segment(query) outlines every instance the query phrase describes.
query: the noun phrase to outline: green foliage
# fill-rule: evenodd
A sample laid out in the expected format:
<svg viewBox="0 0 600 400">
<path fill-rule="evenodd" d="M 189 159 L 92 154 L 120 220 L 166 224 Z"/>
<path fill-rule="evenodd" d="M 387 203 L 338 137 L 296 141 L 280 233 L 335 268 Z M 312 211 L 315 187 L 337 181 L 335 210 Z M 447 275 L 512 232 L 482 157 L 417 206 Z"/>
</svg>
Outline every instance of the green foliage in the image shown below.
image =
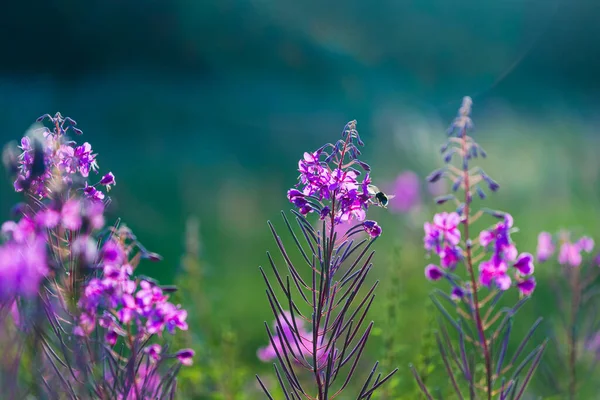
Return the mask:
<svg viewBox="0 0 600 400">
<path fill-rule="evenodd" d="M 240 359 L 237 334 L 227 325 L 216 326 L 211 323 L 207 311 L 208 300 L 205 295 L 203 284 L 203 270 L 200 254 L 199 225 L 196 219 L 190 219 L 187 224 L 186 241 L 186 250 L 181 262 L 182 269 L 176 281 L 178 289 L 176 297 L 180 303 L 194 305 L 191 310 L 195 310 L 188 315 L 188 322 L 190 329 L 184 334 L 178 336 L 176 340 L 177 347 L 192 347 L 196 352 L 194 363 L 191 367 L 182 368 L 178 380 L 178 394 L 180 399 L 244 400 L 249 398 L 244 387 L 250 379 L 248 368 L 240 363 Z"/>
<path fill-rule="evenodd" d="M 409 344 L 399 335 L 399 331 L 406 323 L 406 318 L 414 303 L 408 290 L 408 281 L 411 275 L 409 266 L 402 267 L 401 249 L 397 247 L 393 252 L 388 273 L 388 285 L 385 292 L 385 314 L 381 319 L 381 327 L 377 332 L 382 339 L 381 366 L 388 369 L 397 366 L 406 366 L 413 355 L 415 348 L 418 349 L 417 360 L 415 367 L 422 379 L 427 382 L 432 381 L 437 382 L 441 368 L 437 359 L 437 347 L 434 334 L 436 324 L 434 307 L 429 303 L 425 306 L 424 314 L 426 323 L 417 345 Z M 388 384 L 374 394 L 373 398 L 381 400 L 411 400 L 424 398 L 420 390 L 406 368 L 401 368 L 401 372 L 391 378 Z"/>
</svg>

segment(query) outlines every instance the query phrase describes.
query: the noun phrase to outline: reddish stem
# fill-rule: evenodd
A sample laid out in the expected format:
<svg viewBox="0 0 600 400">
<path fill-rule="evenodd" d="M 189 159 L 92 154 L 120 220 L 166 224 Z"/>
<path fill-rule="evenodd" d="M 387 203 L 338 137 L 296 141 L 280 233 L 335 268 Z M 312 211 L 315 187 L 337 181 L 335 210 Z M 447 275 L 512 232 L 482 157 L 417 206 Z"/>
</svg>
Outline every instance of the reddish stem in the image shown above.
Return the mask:
<svg viewBox="0 0 600 400">
<path fill-rule="evenodd" d="M 485 361 L 488 400 L 492 400 L 492 361 L 485 335 L 485 331 L 480 311 L 480 305 L 478 297 L 478 287 L 473 267 L 471 246 L 467 244 L 466 249 L 467 268 L 470 278 L 472 290 L 474 311 L 477 329 L 482 345 Z M 464 212 L 465 218 L 463 222 L 465 242 L 469 240 L 469 231 L 470 203 L 471 199 L 468 166 L 465 162 L 463 168 L 463 176 L 465 188 L 465 208 Z M 466 129 L 462 129 L 461 144 L 463 157 L 467 157 L 467 140 Z"/>
</svg>

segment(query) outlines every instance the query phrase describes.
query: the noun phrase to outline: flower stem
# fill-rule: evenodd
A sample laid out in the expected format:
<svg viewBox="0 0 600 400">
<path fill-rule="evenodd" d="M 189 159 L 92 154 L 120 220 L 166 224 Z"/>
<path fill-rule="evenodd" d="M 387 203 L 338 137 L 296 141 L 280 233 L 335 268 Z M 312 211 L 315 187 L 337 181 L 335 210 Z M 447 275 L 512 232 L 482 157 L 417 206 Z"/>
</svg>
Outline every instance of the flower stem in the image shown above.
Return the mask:
<svg viewBox="0 0 600 400">
<path fill-rule="evenodd" d="M 480 306 L 478 296 L 478 288 L 473 266 L 471 245 L 466 245 L 466 254 L 467 268 L 470 278 L 472 290 L 474 312 L 479 338 L 481 342 L 485 360 L 485 364 L 487 387 L 487 396 L 488 400 L 492 399 L 492 365 L 491 357 L 485 335 L 485 331 L 480 311 Z M 464 228 L 464 236 L 466 241 L 469 241 L 470 207 L 471 196 L 470 191 L 469 172 L 467 163 L 463 162 L 463 179 L 465 190 L 465 208 L 464 213 L 465 217 L 463 222 Z M 462 129 L 461 144 L 463 157 L 466 158 L 468 153 L 466 129 Z"/>
</svg>

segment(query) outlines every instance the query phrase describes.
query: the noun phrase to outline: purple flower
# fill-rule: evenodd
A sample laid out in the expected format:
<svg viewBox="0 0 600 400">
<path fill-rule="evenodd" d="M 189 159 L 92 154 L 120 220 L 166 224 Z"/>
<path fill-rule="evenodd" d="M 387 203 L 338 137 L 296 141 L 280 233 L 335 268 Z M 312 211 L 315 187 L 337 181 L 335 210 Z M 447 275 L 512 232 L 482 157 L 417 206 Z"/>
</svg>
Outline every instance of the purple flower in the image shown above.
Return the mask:
<svg viewBox="0 0 600 400">
<path fill-rule="evenodd" d="M 292 321 L 292 314 L 285 310 L 284 315 L 278 316 L 279 322 L 275 321 L 273 324 L 273 340 L 274 344 L 270 343 L 266 346 L 259 349 L 258 348 L 257 355 L 260 360 L 264 362 L 268 362 L 277 358 L 277 352 L 282 353 L 281 341 L 292 344 L 294 343 L 294 324 Z M 295 318 L 295 324 L 298 330 L 298 336 L 303 337 L 308 337 L 309 333 L 305 331 L 303 321 L 299 318 Z M 277 332 L 281 331 L 284 337 L 280 340 L 279 336 Z M 293 345 L 292 350 L 298 350 Z M 294 356 L 298 356 L 298 354 L 294 354 Z M 280 323 L 281 329 L 279 327 Z"/>
<path fill-rule="evenodd" d="M 424 241 L 424 248 L 428 251 L 436 251 L 438 254 L 441 250 L 439 249 L 441 244 L 441 232 L 432 224 L 428 222 L 424 222 L 424 227 L 425 234 Z"/>
<path fill-rule="evenodd" d="M 592 253 L 594 246 L 594 241 L 591 237 L 583 236 L 585 237 L 581 237 L 577 243 L 577 246 L 582 250 L 588 253 Z"/>
<path fill-rule="evenodd" d="M 411 171 L 405 171 L 399 175 L 394 182 L 391 193 L 394 197 L 389 199 L 389 206 L 392 211 L 402 213 L 406 213 L 410 211 L 420 204 L 420 179 L 417 174 Z"/>
<path fill-rule="evenodd" d="M 110 264 L 118 264 L 122 263 L 124 258 L 125 252 L 120 243 L 119 243 L 112 239 L 110 239 L 103 245 L 101 253 L 102 253 L 103 261 Z"/>
<path fill-rule="evenodd" d="M 510 232 L 513 225 L 513 218 L 508 214 L 504 214 L 503 220 L 490 229 L 482 231 L 479 236 L 480 244 L 492 253 L 490 259 L 481 263 L 479 267 L 480 274 L 479 279 L 481 284 L 488 287 L 492 284 L 502 290 L 508 290 L 512 285 L 512 280 L 508 272 L 508 267 L 512 265 L 515 269 L 514 275 L 519 289 L 519 282 L 526 281 L 521 277 L 531 275 L 534 271 L 533 256 L 529 253 L 522 253 L 520 256 L 516 247 L 512 242 Z M 526 292 L 525 283 L 524 283 L 522 286 Z"/>
<path fill-rule="evenodd" d="M 538 235 L 537 254 L 537 259 L 539 262 L 543 262 L 550 258 L 554 252 L 555 249 L 552 236 L 549 232 L 542 232 Z"/>
<path fill-rule="evenodd" d="M 86 185 L 83 190 L 83 191 L 87 199 L 89 199 L 93 201 L 101 202 L 105 197 L 104 193 L 98 190 L 93 186 L 89 186 L 86 181 Z"/>
<path fill-rule="evenodd" d="M 105 222 L 104 215 L 104 204 L 100 202 L 88 201 L 83 200 L 82 205 L 82 216 L 85 220 L 91 229 L 96 230 L 103 228 Z"/>
<path fill-rule="evenodd" d="M 440 279 L 444 276 L 444 272 L 437 266 L 433 264 L 430 264 L 425 267 L 425 275 L 427 279 L 432 281 L 436 281 Z"/>
<path fill-rule="evenodd" d="M 46 209 L 44 210 L 38 211 L 34 218 L 37 225 L 41 227 L 51 229 L 57 226 L 60 222 L 60 213 L 54 210 L 50 209 Z"/>
<path fill-rule="evenodd" d="M 176 353 L 176 357 L 182 365 L 189 366 L 193 365 L 193 359 L 192 359 L 195 354 L 195 352 L 191 349 L 185 349 L 181 350 Z"/>
<path fill-rule="evenodd" d="M 522 253 L 515 262 L 513 266 L 518 270 L 520 274 L 524 276 L 530 275 L 534 272 L 533 257 L 530 253 Z"/>
<path fill-rule="evenodd" d="M 456 301 L 460 300 L 464 295 L 465 293 L 464 289 L 458 286 L 454 286 L 451 292 L 451 298 Z"/>
<path fill-rule="evenodd" d="M 100 181 L 100 184 L 104 186 L 106 186 L 107 190 L 110 190 L 111 186 L 116 184 L 115 178 L 112 172 L 110 172 L 105 175 L 104 175 Z"/>
<path fill-rule="evenodd" d="M 382 231 L 381 227 L 374 221 L 368 220 L 363 223 L 364 230 L 372 237 L 370 238 L 375 238 L 381 235 Z"/>
<path fill-rule="evenodd" d="M 479 279 L 481 284 L 489 288 L 493 282 L 500 290 L 507 290 L 511 285 L 511 278 L 507 275 L 508 267 L 507 263 L 502 258 L 496 254 L 490 260 L 480 263 L 480 275 Z"/>
<path fill-rule="evenodd" d="M 368 173 L 369 169 L 368 165 L 357 159 L 359 153 L 355 145 L 362 145 L 358 138 L 358 134 L 355 132 L 344 137 L 334 145 L 328 145 L 312 153 L 305 152 L 303 157 L 298 163 L 299 177 L 297 187 L 289 190 L 287 194 L 289 201 L 297 207 L 300 213 L 305 215 L 315 210 L 321 210 L 319 215 L 321 219 L 333 218 L 336 225 L 351 220 L 364 221 L 366 217 L 366 212 L 372 201 L 373 195 L 368 191 L 371 181 Z M 352 166 L 357 166 L 367 173 L 361 182 L 359 179 L 360 172 Z M 326 153 L 325 149 L 331 150 L 332 154 Z"/>
<path fill-rule="evenodd" d="M 581 248 L 576 244 L 574 244 L 567 241 L 562 244 L 559 251 L 558 260 L 560 264 L 565 265 L 569 265 L 573 267 L 579 267 L 582 261 Z"/>
<path fill-rule="evenodd" d="M 312 333 L 307 331 L 301 318 L 296 317 L 295 322 L 296 332 L 291 314 L 286 310 L 283 315 L 278 315 L 279 325 L 276 320 L 273 324 L 273 342 L 266 346 L 257 350 L 257 357 L 264 362 L 269 362 L 277 358 L 277 352 L 283 355 L 283 351 L 287 352 L 297 364 L 305 356 L 312 357 L 313 351 Z M 328 351 L 322 346 L 317 347 L 317 364 L 322 365 L 327 359 Z M 289 343 L 291 349 L 291 355 L 286 343 Z M 281 346 L 282 341 L 284 347 Z M 281 338 L 280 334 L 284 335 Z M 300 355 L 297 351 L 300 350 Z"/>
<path fill-rule="evenodd" d="M 92 150 L 91 145 L 86 141 L 82 146 L 78 146 L 74 151 L 73 161 L 80 173 L 84 177 L 88 177 L 90 170 L 94 170 L 94 171 L 98 168 L 97 164 L 95 160 L 96 154 L 92 154 Z"/>
<path fill-rule="evenodd" d="M 444 236 L 445 240 L 447 240 L 450 244 L 455 245 L 460 242 L 461 235 L 457 225 L 460 223 L 460 216 L 455 212 L 450 213 L 445 212 L 434 215 L 434 224 L 435 228 L 441 232 Z"/>
<path fill-rule="evenodd" d="M 149 335 L 160 334 L 165 330 L 173 334 L 177 328 L 183 330 L 189 329 L 186 322 L 187 311 L 169 302 L 168 297 L 159 286 L 146 280 L 136 282 L 133 277 L 133 268 L 127 259 L 128 253 L 125 249 L 126 245 L 111 238 L 102 247 L 101 253 L 102 277 L 90 279 L 78 304 L 84 312 L 79 319 L 79 327 L 77 334 L 85 336 L 89 334 L 93 328 L 97 314 L 103 309 L 107 309 L 113 317 L 111 324 L 106 327 L 118 334 L 126 331 L 125 327 L 135 324 L 135 332 L 141 339 Z M 106 337 L 109 344 L 114 342 L 114 335 L 109 332 Z"/>
<path fill-rule="evenodd" d="M 62 208 L 61 213 L 62 225 L 69 230 L 76 231 L 80 229 L 82 222 L 82 215 L 81 204 L 79 200 L 72 198 L 65 203 Z"/>
<path fill-rule="evenodd" d="M 159 361 L 162 350 L 162 347 L 158 344 L 153 344 L 149 346 L 147 346 L 144 350 L 144 352 L 149 356 L 152 361 Z"/>
<path fill-rule="evenodd" d="M 458 247 L 453 247 L 446 245 L 439 253 L 442 268 L 448 268 L 453 270 L 461 259 L 462 255 L 462 250 Z"/>
<path fill-rule="evenodd" d="M 533 292 L 536 286 L 536 282 L 534 277 L 530 277 L 526 279 L 518 282 L 516 286 L 522 296 L 530 296 Z"/>
<path fill-rule="evenodd" d="M 44 235 L 33 230 L 32 221 L 24 217 L 18 224 L 3 224 L 3 232 L 10 232 L 12 237 L 7 242 L 0 246 L 0 280 L 2 284 L 0 288 L 0 299 L 17 296 L 32 297 L 37 294 L 42 281 L 49 273 L 47 258 L 46 239 Z"/>
<path fill-rule="evenodd" d="M 72 175 L 77 174 L 84 178 L 88 177 L 90 172 L 98 169 L 96 157 L 92 150 L 92 146 L 87 142 L 79 146 L 73 141 L 69 140 L 65 134 L 68 128 L 72 128 L 77 134 L 82 132 L 73 126 L 67 127 L 64 124 L 72 120 L 60 116 L 51 118 L 52 125 L 52 131 L 46 128 L 36 130 L 29 136 L 22 138 L 20 148 L 22 152 L 18 158 L 18 174 L 15 180 L 14 185 L 16 192 L 25 190 L 41 198 L 45 198 L 57 192 L 56 187 L 62 184 L 71 187 L 74 181 Z M 91 186 L 84 180 L 84 192 L 86 197 L 98 201 L 103 200 L 104 194 Z M 100 183 L 109 189 L 115 182 L 114 175 L 108 173 L 101 179 Z"/>
<path fill-rule="evenodd" d="M 105 336 L 105 340 L 110 346 L 114 346 L 116 344 L 118 337 L 116 331 L 109 329 L 108 329 L 106 334 Z"/>
<path fill-rule="evenodd" d="M 495 240 L 495 236 L 494 232 L 487 230 L 482 230 L 479 236 L 479 241 L 481 245 L 481 246 L 486 247 Z"/>
</svg>

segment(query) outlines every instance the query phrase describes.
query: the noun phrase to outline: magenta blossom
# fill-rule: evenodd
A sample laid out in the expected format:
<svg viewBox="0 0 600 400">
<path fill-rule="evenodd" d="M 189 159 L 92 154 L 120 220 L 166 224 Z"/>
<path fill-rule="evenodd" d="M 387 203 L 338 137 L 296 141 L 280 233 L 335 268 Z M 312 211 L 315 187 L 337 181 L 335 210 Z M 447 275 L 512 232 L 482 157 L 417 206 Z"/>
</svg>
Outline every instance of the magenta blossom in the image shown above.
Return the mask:
<svg viewBox="0 0 600 400">
<path fill-rule="evenodd" d="M 434 215 L 434 225 L 437 230 L 444 235 L 445 240 L 452 245 L 456 245 L 460 242 L 461 234 L 458 228 L 460 221 L 460 216 L 455 212 L 451 213 L 444 212 Z"/>
<path fill-rule="evenodd" d="M 537 259 L 539 262 L 543 262 L 551 257 L 555 250 L 553 239 L 551 234 L 547 232 L 542 232 L 538 235 L 537 254 Z"/>
<path fill-rule="evenodd" d="M 56 223 L 55 214 L 49 213 L 41 218 L 32 218 L 24 215 L 19 222 L 9 221 L 3 223 L 1 229 L 2 235 L 8 240 L 0 246 L 0 299 L 13 298 L 17 296 L 32 297 L 37 294 L 42 281 L 50 272 L 48 264 L 47 248 L 46 244 L 48 227 Z"/>
<path fill-rule="evenodd" d="M 363 223 L 364 230 L 368 233 L 371 238 L 375 238 L 380 236 L 382 232 L 382 231 L 381 227 L 376 223 L 378 222 L 368 220 Z"/>
<path fill-rule="evenodd" d="M 290 354 L 295 362 L 301 364 L 305 358 L 311 358 L 313 353 L 313 333 L 306 330 L 301 317 L 295 316 L 295 328 L 291 313 L 285 310 L 284 315 L 279 315 L 279 325 L 276 320 L 273 324 L 273 342 L 264 347 L 260 348 L 257 352 L 258 358 L 264 362 L 269 362 L 278 358 L 277 353 L 283 356 L 283 352 Z M 322 345 L 317 348 L 317 360 L 320 365 L 326 361 L 328 352 Z M 291 347 L 291 354 L 289 350 Z"/>
<path fill-rule="evenodd" d="M 191 349 L 185 349 L 181 350 L 176 353 L 176 357 L 182 365 L 189 366 L 193 365 L 193 357 L 196 353 Z"/>
<path fill-rule="evenodd" d="M 165 331 L 173 334 L 176 328 L 182 330 L 187 330 L 187 311 L 169 302 L 169 296 L 156 284 L 143 279 L 139 280 L 133 277 L 133 268 L 128 259 L 130 247 L 113 238 L 107 241 L 100 250 L 103 275 L 91 279 L 87 284 L 78 304 L 81 312 L 77 326 L 73 332 L 79 336 L 88 336 L 93 330 L 96 323 L 107 329 L 106 341 L 111 346 L 116 343 L 117 336 L 135 327 L 136 334 L 142 341 L 154 334 L 160 335 Z"/>
<path fill-rule="evenodd" d="M 298 164 L 298 170 L 300 174 L 296 187 L 289 190 L 287 194 L 289 201 L 297 207 L 299 212 L 305 215 L 313 211 L 318 213 L 321 219 L 331 219 L 336 225 L 349 221 L 365 221 L 367 208 L 374 203 L 372 194 L 369 189 L 371 182 L 369 174 L 370 167 L 357 158 L 360 153 L 357 147 L 363 145 L 356 129 L 356 121 L 348 123 L 344 132 L 343 140 L 339 140 L 335 145 L 329 144 L 313 152 L 305 152 L 303 157 Z M 361 179 L 361 170 L 366 173 Z"/>
<path fill-rule="evenodd" d="M 531 276 L 534 271 L 533 256 L 529 253 L 523 253 L 519 255 L 516 246 L 512 243 L 511 236 L 511 229 L 513 225 L 513 219 L 509 214 L 505 214 L 503 220 L 490 229 L 482 231 L 479 236 L 480 245 L 492 253 L 491 258 L 480 263 L 479 270 L 480 271 L 479 280 L 481 284 L 488 287 L 493 285 L 502 290 L 507 290 L 512 286 L 513 278 L 516 282 L 515 285 L 522 295 L 530 295 L 535 287 L 535 281 Z M 508 268 L 512 266 L 514 270 Z"/>
<path fill-rule="evenodd" d="M 425 267 L 425 275 L 428 280 L 435 281 L 439 280 L 444 276 L 444 272 L 437 266 L 433 264 L 430 264 Z"/>
<path fill-rule="evenodd" d="M 162 350 L 162 347 L 158 344 L 153 344 L 149 346 L 147 346 L 144 350 L 144 352 L 149 355 L 150 359 L 153 361 L 159 361 Z"/>
<path fill-rule="evenodd" d="M 445 213 L 435 214 L 433 223 L 426 222 L 424 225 L 425 236 L 424 237 L 424 247 L 429 252 L 433 252 L 440 257 L 440 263 L 441 267 L 453 270 L 463 257 L 463 250 L 458 246 L 461 235 L 457 225 L 461 222 L 458 213 Z"/>
<path fill-rule="evenodd" d="M 582 259 L 581 251 L 588 253 L 592 252 L 594 247 L 594 241 L 590 238 L 585 236 L 575 243 L 571 243 L 568 239 L 563 242 L 560 248 L 558 256 L 558 262 L 563 265 L 568 265 L 573 267 L 577 267 L 581 265 Z"/>
<path fill-rule="evenodd" d="M 52 126 L 52 130 L 45 127 L 37 129 L 29 135 L 22 138 L 20 147 L 21 153 L 18 157 L 18 173 L 13 186 L 17 192 L 26 191 L 40 198 L 48 198 L 53 192 L 55 187 L 59 182 L 68 186 L 73 185 L 75 174 L 83 179 L 85 197 L 101 201 L 105 195 L 93 186 L 88 186 L 87 179 L 91 172 L 97 172 L 98 166 L 95 154 L 90 143 L 86 142 L 79 146 L 67 136 L 71 131 L 77 134 L 83 133 L 76 126 L 76 122 L 69 118 L 64 118 L 58 113 L 53 117 L 46 115 L 38 120 L 49 119 Z M 116 182 L 112 173 L 108 173 L 102 179 L 100 183 L 108 189 Z"/>
<path fill-rule="evenodd" d="M 389 207 L 392 211 L 400 213 L 406 213 L 412 210 L 420 204 L 420 179 L 417 174 L 411 171 L 405 171 L 396 178 L 389 193 L 395 197 L 389 199 Z"/>
</svg>

